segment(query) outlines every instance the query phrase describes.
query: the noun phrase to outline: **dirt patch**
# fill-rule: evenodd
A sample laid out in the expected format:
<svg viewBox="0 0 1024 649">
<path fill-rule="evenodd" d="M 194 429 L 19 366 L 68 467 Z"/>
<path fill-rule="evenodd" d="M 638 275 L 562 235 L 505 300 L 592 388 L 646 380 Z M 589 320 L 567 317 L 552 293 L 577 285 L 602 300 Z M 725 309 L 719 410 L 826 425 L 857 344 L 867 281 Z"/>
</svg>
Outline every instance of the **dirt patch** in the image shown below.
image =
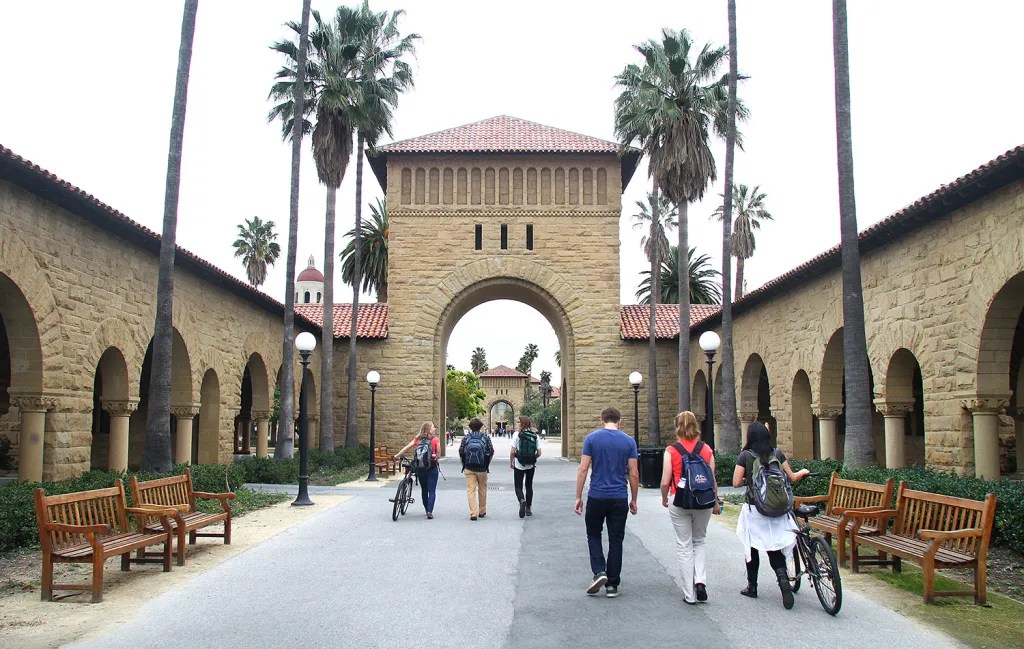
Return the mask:
<svg viewBox="0 0 1024 649">
<path fill-rule="evenodd" d="M 104 602 L 90 605 L 91 593 L 70 594 L 55 602 L 40 602 L 41 567 L 39 550 L 24 550 L 0 557 L 0 634 L 3 638 L 3 646 L 30 649 L 54 648 L 66 643 L 102 632 L 107 627 L 129 619 L 137 608 L 150 599 L 181 585 L 193 577 L 297 524 L 348 500 L 352 496 L 318 495 L 314 507 L 292 507 L 286 502 L 252 512 L 234 520 L 231 545 L 225 546 L 216 539 L 200 539 L 196 545 L 188 547 L 185 567 L 174 566 L 171 573 L 163 573 L 160 564 L 133 564 L 130 572 L 121 572 L 119 559 L 107 561 L 104 573 Z M 84 582 L 90 580 L 91 564 L 55 565 L 55 580 Z"/>
</svg>

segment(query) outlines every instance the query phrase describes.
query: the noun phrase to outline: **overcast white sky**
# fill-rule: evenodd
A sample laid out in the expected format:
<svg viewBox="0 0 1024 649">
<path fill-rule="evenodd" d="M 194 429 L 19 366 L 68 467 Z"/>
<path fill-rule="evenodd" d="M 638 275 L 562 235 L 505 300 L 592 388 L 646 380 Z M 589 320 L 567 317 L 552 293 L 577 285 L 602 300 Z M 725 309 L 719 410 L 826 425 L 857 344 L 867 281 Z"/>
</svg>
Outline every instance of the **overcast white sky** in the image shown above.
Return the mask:
<svg viewBox="0 0 1024 649">
<path fill-rule="evenodd" d="M 160 231 L 170 114 L 183 2 L 36 0 L 0 3 L 0 63 L 5 91 L 0 106 L 0 142 L 152 229 Z M 997 0 L 849 1 L 849 30 L 857 210 L 860 230 L 1024 141 L 1019 30 L 1024 23 L 1024 4 Z M 727 43 L 725 0 L 598 2 L 569 1 L 371 0 L 373 9 L 405 8 L 404 31 L 421 33 L 414 90 L 402 98 L 394 125 L 396 140 L 505 114 L 613 140 L 613 75 L 640 58 L 630 46 L 657 35 L 662 27 L 688 28 L 697 42 Z M 774 219 L 757 236 L 757 253 L 745 266 L 751 290 L 836 244 L 839 240 L 834 122 L 831 3 L 823 0 L 761 2 L 738 0 L 738 57 L 740 70 L 751 77 L 739 89 L 753 116 L 742 128 L 747 148 L 737 154 L 736 181 L 762 187 Z M 283 22 L 300 17 L 301 0 L 203 0 L 199 8 L 189 91 L 177 243 L 244 280 L 244 273 L 230 246 L 243 219 L 255 215 L 278 222 L 282 248 L 286 247 L 289 187 L 289 148 L 281 142 L 279 124 L 266 124 L 267 91 L 281 60 L 266 46 L 287 34 Z M 485 347 L 490 364 L 514 366 L 529 341 L 542 348 L 533 374 L 554 367 L 555 334 L 538 313 L 513 303 L 495 302 L 474 309 L 453 331 L 448 362 L 467 369 L 472 348 Z M 300 270 L 311 253 L 321 266 L 324 195 L 307 149 L 303 159 L 298 257 Z M 621 290 L 622 303 L 632 303 L 644 260 L 629 217 L 647 189 L 645 165 L 623 195 Z M 721 265 L 721 226 L 708 220 L 723 185 L 721 176 L 703 203 L 691 206 L 690 242 Z M 355 172 L 349 172 L 338 198 L 339 243 L 352 218 Z M 284 296 L 284 255 L 262 289 L 280 300 Z M 363 190 L 368 203 L 381 193 L 369 172 Z M 314 8 L 329 14 L 338 3 L 314 0 Z M 721 173 L 725 146 L 715 143 Z"/>
</svg>

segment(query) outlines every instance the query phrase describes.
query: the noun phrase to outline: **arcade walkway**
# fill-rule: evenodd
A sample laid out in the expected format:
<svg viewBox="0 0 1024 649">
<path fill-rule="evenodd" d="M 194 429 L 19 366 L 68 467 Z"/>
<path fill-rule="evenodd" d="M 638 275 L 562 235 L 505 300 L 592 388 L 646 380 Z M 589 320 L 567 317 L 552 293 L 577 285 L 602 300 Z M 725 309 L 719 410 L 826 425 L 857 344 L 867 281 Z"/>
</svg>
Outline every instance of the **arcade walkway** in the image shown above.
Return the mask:
<svg viewBox="0 0 1024 649">
<path fill-rule="evenodd" d="M 356 496 L 227 561 L 140 608 L 137 616 L 108 634 L 70 646 L 109 649 L 165 646 L 233 648 L 266 647 L 338 648 L 343 647 L 510 648 L 619 647 L 651 649 L 681 645 L 717 648 L 760 649 L 764 647 L 942 649 L 960 645 L 846 589 L 841 613 L 835 619 L 823 612 L 811 588 L 800 589 L 794 610 L 785 611 L 765 564 L 761 576 L 763 596 L 753 601 L 737 594 L 745 582 L 741 547 L 732 531 L 714 522 L 709 529 L 709 603 L 687 607 L 675 580 L 674 536 L 656 490 L 641 490 L 638 515 L 628 520 L 620 598 L 589 597 L 584 593 L 590 578 L 583 520 L 572 513 L 576 464 L 558 458 L 554 443 L 538 468 L 533 518 L 519 519 L 507 457 L 508 440 L 494 440 L 499 454 L 492 467 L 487 518 L 470 522 L 458 459 L 441 463 L 448 481 L 440 481 L 434 521 L 426 519 L 418 502 L 396 524 L 390 517 L 392 489 L 331 489 Z"/>
</svg>

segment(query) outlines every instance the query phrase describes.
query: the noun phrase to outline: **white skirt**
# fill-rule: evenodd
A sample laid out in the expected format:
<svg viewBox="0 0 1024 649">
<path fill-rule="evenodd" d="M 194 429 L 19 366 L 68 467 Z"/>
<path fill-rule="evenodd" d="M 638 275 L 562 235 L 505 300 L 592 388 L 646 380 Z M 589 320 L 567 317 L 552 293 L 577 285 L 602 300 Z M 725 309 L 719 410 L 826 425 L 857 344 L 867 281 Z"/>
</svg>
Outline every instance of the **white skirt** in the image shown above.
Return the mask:
<svg viewBox="0 0 1024 649">
<path fill-rule="evenodd" d="M 763 551 L 783 550 L 788 558 L 796 542 L 797 525 L 791 516 L 767 517 L 763 515 L 752 505 L 744 503 L 739 516 L 736 532 L 744 546 L 746 561 L 750 561 L 752 548 Z"/>
</svg>

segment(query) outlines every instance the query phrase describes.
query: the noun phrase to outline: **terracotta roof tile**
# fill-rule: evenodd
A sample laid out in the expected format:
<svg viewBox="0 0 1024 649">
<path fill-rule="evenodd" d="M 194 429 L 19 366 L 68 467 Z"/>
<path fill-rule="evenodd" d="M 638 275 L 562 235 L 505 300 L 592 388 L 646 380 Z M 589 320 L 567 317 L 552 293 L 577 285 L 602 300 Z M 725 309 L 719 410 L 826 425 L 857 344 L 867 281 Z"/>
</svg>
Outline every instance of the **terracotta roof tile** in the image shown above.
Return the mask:
<svg viewBox="0 0 1024 649">
<path fill-rule="evenodd" d="M 386 303 L 359 304 L 359 317 L 357 321 L 357 338 L 378 339 L 388 338 L 388 308 Z M 335 338 L 349 338 L 351 329 L 351 304 L 335 304 L 333 310 L 333 326 Z M 301 314 L 307 319 L 322 327 L 323 317 L 323 304 L 296 304 L 295 309 L 297 313 Z"/>
<path fill-rule="evenodd" d="M 499 365 L 484 372 L 479 375 L 480 378 L 528 378 L 528 376 L 516 370 L 503 365 Z"/>
<path fill-rule="evenodd" d="M 620 335 L 625 340 L 647 340 L 649 336 L 649 321 L 650 307 L 646 305 L 621 305 L 620 310 Z M 679 304 L 657 304 L 655 318 L 656 339 L 676 339 L 679 335 Z M 721 307 L 717 305 L 710 305 L 690 304 L 690 324 L 691 328 L 695 326 L 710 316 L 718 313 Z"/>
</svg>

